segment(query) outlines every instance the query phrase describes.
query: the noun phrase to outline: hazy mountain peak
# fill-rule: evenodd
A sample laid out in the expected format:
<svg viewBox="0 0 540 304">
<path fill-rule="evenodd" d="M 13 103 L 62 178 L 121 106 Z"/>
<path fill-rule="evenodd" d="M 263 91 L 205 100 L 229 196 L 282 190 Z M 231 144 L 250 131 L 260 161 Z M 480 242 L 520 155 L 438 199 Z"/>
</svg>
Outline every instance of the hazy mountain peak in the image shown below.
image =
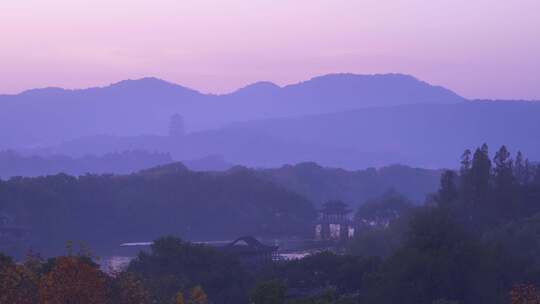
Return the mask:
<svg viewBox="0 0 540 304">
<path fill-rule="evenodd" d="M 24 91 L 19 94 L 21 96 L 28 96 L 28 97 L 40 95 L 48 95 L 61 94 L 69 90 L 57 87 L 45 87 L 43 88 L 30 89 L 25 91 Z"/>
<path fill-rule="evenodd" d="M 272 82 L 266 81 L 260 81 L 253 83 L 246 86 L 237 90 L 231 94 L 246 94 L 257 93 L 261 94 L 270 93 L 276 91 L 277 91 L 282 88 L 276 84 Z"/>
<path fill-rule="evenodd" d="M 146 77 L 138 79 L 130 79 L 111 84 L 108 88 L 124 89 L 131 90 L 160 90 L 177 89 L 186 90 L 190 91 L 194 93 L 198 93 L 197 91 L 174 83 L 170 82 L 154 77 Z"/>
<path fill-rule="evenodd" d="M 137 91 L 137 92 L 144 91 L 154 93 L 162 91 L 181 90 L 196 94 L 200 93 L 195 90 L 170 82 L 154 77 L 145 77 L 138 79 L 130 79 L 119 81 L 103 87 L 93 87 L 81 89 L 66 89 L 58 87 L 49 87 L 32 89 L 24 91 L 17 95 L 25 97 L 45 97 L 59 95 L 66 93 L 84 93 L 89 91 L 104 90 L 108 90 Z"/>
<path fill-rule="evenodd" d="M 122 80 L 111 84 L 110 86 L 112 87 L 117 86 L 124 86 L 141 85 L 145 85 L 143 84 L 150 85 L 177 85 L 170 82 L 154 77 L 142 77 L 144 78 Z"/>
<path fill-rule="evenodd" d="M 189 132 L 221 127 L 234 122 L 335 113 L 363 108 L 415 104 L 448 104 L 461 102 L 465 99 L 445 88 L 433 86 L 408 75 L 399 74 L 362 75 L 343 73 L 319 76 L 303 82 L 282 87 L 270 82 L 256 82 L 230 94 L 220 95 L 203 94 L 191 89 L 153 77 L 121 81 L 105 87 L 71 90 L 52 88 L 28 91 L 18 96 L 1 96 L 0 109 L 0 129 L 1 147 L 24 147 L 49 145 L 97 134 L 112 134 L 126 136 L 134 136 L 144 134 L 166 134 L 170 117 L 175 114 L 182 114 Z M 19 127 L 16 132 L 12 132 L 12 126 L 21 120 L 40 122 Z M 96 118 L 101 123 L 95 124 Z"/>
<path fill-rule="evenodd" d="M 306 84 L 315 86 L 328 85 L 335 85 L 346 86 L 353 85 L 357 86 L 361 85 L 373 87 L 379 84 L 389 86 L 398 84 L 412 86 L 422 86 L 436 88 L 443 88 L 441 87 L 432 85 L 413 76 L 408 74 L 397 73 L 375 74 L 365 74 L 343 73 L 333 73 L 314 77 L 306 81 L 301 82 L 297 84 L 289 85 L 287 87 L 302 85 L 306 85 Z M 446 91 L 451 92 L 450 90 L 445 89 Z"/>
<path fill-rule="evenodd" d="M 337 73 L 318 76 L 306 81 L 284 87 L 283 89 L 290 92 L 295 95 L 297 99 L 303 98 L 311 100 L 319 100 L 325 104 L 330 101 L 334 104 L 338 102 L 350 109 L 368 106 L 381 106 L 416 103 L 454 103 L 467 100 L 466 99 L 443 87 L 435 86 L 409 75 L 396 73 L 390 74 L 365 74 Z"/>
<path fill-rule="evenodd" d="M 172 163 L 158 166 L 151 168 L 139 171 L 138 174 L 143 175 L 150 176 L 171 175 L 183 173 L 189 173 L 190 171 L 183 163 L 179 162 L 176 162 Z"/>
<path fill-rule="evenodd" d="M 420 81 L 413 76 L 408 74 L 398 73 L 371 74 L 366 74 L 344 73 L 331 73 L 327 74 L 313 77 L 308 81 L 316 80 L 331 79 L 341 80 L 348 79 L 395 79 L 399 80 Z"/>
</svg>

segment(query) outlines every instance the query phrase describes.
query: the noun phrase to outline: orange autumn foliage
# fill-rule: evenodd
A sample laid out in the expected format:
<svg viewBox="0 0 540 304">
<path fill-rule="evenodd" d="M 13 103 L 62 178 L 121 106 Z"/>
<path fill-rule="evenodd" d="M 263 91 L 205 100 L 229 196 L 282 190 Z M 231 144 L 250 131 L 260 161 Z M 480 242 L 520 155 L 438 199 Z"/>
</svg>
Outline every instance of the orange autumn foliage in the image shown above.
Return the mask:
<svg viewBox="0 0 540 304">
<path fill-rule="evenodd" d="M 518 284 L 520 285 L 515 285 L 512 289 L 510 293 L 511 299 L 511 304 L 540 304 L 540 296 L 536 290 L 535 286 L 530 284 Z"/>
<path fill-rule="evenodd" d="M 41 278 L 39 289 L 40 304 L 104 304 L 108 303 L 108 296 L 107 279 L 106 275 L 93 265 L 81 260 L 80 258 L 68 256 L 69 257 L 59 257 L 56 262 L 52 270 Z"/>
<path fill-rule="evenodd" d="M 208 302 L 207 296 L 203 289 L 199 286 L 195 286 L 197 287 L 193 287 L 190 291 L 190 303 L 197 304 L 207 304 Z"/>
<path fill-rule="evenodd" d="M 0 304 L 33 304 L 37 303 L 38 297 L 37 289 L 38 283 L 38 277 L 26 267 L 22 265 L 10 265 L 0 270 Z"/>
<path fill-rule="evenodd" d="M 116 294 L 116 300 L 115 304 L 145 304 L 150 303 L 150 295 L 144 286 L 141 280 L 139 280 L 135 274 L 127 272 L 120 273 L 115 279 L 117 291 Z"/>
</svg>

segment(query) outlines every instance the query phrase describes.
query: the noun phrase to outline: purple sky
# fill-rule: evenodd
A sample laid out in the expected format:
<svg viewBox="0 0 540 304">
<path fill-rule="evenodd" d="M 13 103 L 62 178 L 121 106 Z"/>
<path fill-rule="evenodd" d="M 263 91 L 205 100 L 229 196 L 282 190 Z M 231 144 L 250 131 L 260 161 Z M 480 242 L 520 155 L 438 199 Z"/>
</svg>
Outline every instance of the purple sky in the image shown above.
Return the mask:
<svg viewBox="0 0 540 304">
<path fill-rule="evenodd" d="M 374 73 L 398 72 L 411 74 L 429 82 L 445 86 L 467 97 L 540 99 L 540 0 L 223 0 L 2 0 L 0 6 L 0 93 L 13 93 L 30 88 L 48 86 L 75 88 L 105 85 L 122 79 L 155 76 L 206 92 L 226 92 L 258 80 L 268 80 L 282 85 L 333 72 Z"/>
</svg>

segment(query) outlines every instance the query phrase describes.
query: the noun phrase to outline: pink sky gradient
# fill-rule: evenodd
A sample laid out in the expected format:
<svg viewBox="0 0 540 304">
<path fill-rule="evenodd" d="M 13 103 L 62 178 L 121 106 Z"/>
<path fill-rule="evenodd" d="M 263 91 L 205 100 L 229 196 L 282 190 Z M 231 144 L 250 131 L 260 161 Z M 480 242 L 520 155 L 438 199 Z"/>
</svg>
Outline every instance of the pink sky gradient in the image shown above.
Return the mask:
<svg viewBox="0 0 540 304">
<path fill-rule="evenodd" d="M 307 79 L 313 76 L 334 72 L 377 73 L 398 72 L 410 74 L 434 84 L 443 85 L 468 98 L 511 98 L 540 99 L 540 0 L 229 0 L 1 0 L 0 8 L 0 93 L 15 93 L 29 88 L 51 86 L 74 88 L 104 85 L 124 79 L 155 76 L 205 92 L 221 93 L 230 91 L 257 80 L 269 80 L 281 85 Z"/>
</svg>

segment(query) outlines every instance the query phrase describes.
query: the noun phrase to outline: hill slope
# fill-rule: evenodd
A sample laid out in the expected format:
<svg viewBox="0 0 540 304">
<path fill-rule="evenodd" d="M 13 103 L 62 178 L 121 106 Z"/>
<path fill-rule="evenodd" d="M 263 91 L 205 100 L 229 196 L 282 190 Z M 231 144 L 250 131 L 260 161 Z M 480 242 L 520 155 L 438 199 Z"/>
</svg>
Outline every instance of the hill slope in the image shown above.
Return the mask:
<svg viewBox="0 0 540 304">
<path fill-rule="evenodd" d="M 417 103 L 453 103 L 463 101 L 461 97 L 446 89 L 429 85 L 410 76 L 396 74 L 374 75 L 333 74 L 314 78 L 301 83 L 280 87 L 267 82 L 256 83 L 229 94 L 219 95 L 202 94 L 194 90 L 153 78 L 123 81 L 106 87 L 77 90 L 66 90 L 55 88 L 30 90 L 17 95 L 0 95 L 0 148 L 16 148 L 48 145 L 85 136 L 92 136 L 101 134 L 130 136 L 148 134 L 158 135 L 166 133 L 170 116 L 176 113 L 183 115 L 189 130 L 200 130 L 220 126 L 235 121 L 245 121 L 267 118 L 288 117 L 335 112 L 372 106 L 382 106 Z"/>
<path fill-rule="evenodd" d="M 441 171 L 407 167 L 408 166 L 394 165 L 377 169 L 371 168 L 365 170 L 351 171 L 334 168 L 326 168 L 313 163 L 302 163 L 294 166 L 289 165 L 279 168 L 258 170 L 257 174 L 261 177 L 299 194 L 309 199 L 318 207 L 328 200 L 342 200 L 354 209 L 366 201 L 378 197 L 391 190 L 404 195 L 413 202 L 423 203 L 427 195 L 435 192 L 438 188 Z"/>
<path fill-rule="evenodd" d="M 210 154 L 222 155 L 226 162 L 254 167 L 278 167 L 282 165 L 313 161 L 324 166 L 352 169 L 384 166 L 397 163 L 416 167 L 431 168 L 454 167 L 458 158 L 465 149 L 474 148 L 485 142 L 494 150 L 505 143 L 512 151 L 520 150 L 534 161 L 540 160 L 540 143 L 533 134 L 540 134 L 540 102 L 490 102 L 470 101 L 456 104 L 415 104 L 361 109 L 338 113 L 317 115 L 294 118 L 272 119 L 232 124 L 219 129 L 191 133 L 181 138 L 158 136 L 121 137 L 105 136 L 84 138 L 53 147 L 51 151 L 57 154 L 83 155 L 87 153 L 99 154 L 140 149 L 152 151 L 170 152 L 174 160 L 201 158 Z"/>
<path fill-rule="evenodd" d="M 30 229 L 29 246 L 34 250 L 47 254 L 62 254 L 67 241 L 81 241 L 102 254 L 109 254 L 123 242 L 146 241 L 165 235 L 177 235 L 189 239 L 202 240 L 231 239 L 242 235 L 279 236 L 310 235 L 312 222 L 315 214 L 312 204 L 305 198 L 256 176 L 251 170 L 237 170 L 224 173 L 199 173 L 190 171 L 181 164 L 171 164 L 128 175 L 86 175 L 77 178 L 62 174 L 35 178 L 14 178 L 7 181 L 0 181 L 0 214 L 5 214 L 14 219 L 14 224 L 26 226 Z"/>
</svg>

